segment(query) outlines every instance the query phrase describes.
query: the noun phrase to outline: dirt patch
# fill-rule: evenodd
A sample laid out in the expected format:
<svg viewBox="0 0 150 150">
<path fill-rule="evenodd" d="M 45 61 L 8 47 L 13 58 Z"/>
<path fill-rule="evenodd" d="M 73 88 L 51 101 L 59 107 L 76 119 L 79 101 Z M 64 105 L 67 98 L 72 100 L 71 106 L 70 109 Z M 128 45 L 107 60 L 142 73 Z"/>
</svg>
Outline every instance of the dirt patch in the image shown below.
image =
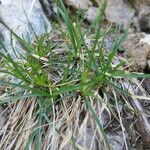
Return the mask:
<svg viewBox="0 0 150 150">
<path fill-rule="evenodd" d="M 127 38 L 123 43 L 122 45 L 126 52 L 125 53 L 125 57 L 129 62 L 129 70 L 139 72 L 143 72 L 144 68 L 145 69 L 147 62 L 147 57 L 148 53 L 150 50 L 150 45 L 146 43 L 141 41 L 141 38 L 142 40 L 145 36 L 145 33 L 136 33 L 134 34 L 130 34 Z"/>
</svg>

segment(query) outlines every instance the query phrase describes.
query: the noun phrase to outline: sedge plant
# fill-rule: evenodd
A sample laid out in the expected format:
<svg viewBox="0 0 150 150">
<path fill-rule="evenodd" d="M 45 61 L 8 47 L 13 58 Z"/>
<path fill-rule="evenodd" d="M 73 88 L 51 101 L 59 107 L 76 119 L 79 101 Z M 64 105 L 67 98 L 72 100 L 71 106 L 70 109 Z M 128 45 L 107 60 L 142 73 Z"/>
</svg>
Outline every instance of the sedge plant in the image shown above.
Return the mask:
<svg viewBox="0 0 150 150">
<path fill-rule="evenodd" d="M 99 9 L 97 17 L 93 23 L 85 30 L 82 26 L 84 18 L 81 14 L 73 18 L 70 14 L 69 9 L 66 8 L 62 1 L 57 1 L 58 23 L 54 23 L 52 27 L 52 31 L 48 31 L 42 36 L 38 37 L 32 28 L 35 35 L 35 39 L 33 43 L 28 43 L 9 28 L 5 23 L 1 21 L 1 24 L 11 32 L 11 44 L 13 52 L 13 57 L 9 52 L 3 43 L 1 43 L 3 49 L 0 53 L 1 58 L 1 64 L 0 71 L 6 78 L 1 78 L 0 83 L 2 86 L 7 85 L 9 90 L 3 95 L 0 101 L 1 105 L 7 104 L 12 106 L 14 111 L 18 111 L 22 108 L 23 113 L 20 112 L 20 116 L 16 125 L 13 129 L 18 133 L 16 137 L 18 137 L 13 139 L 14 134 L 1 133 L 2 138 L 1 141 L 2 144 L 0 148 L 11 148 L 18 144 L 18 148 L 29 149 L 33 146 L 37 150 L 50 148 L 53 149 L 58 148 L 63 149 L 68 143 L 75 149 L 81 149 L 81 145 L 76 142 L 76 132 L 74 129 L 80 128 L 86 117 L 90 117 L 90 120 L 94 121 L 94 125 L 95 130 L 98 135 L 96 137 L 101 139 L 106 149 L 111 149 L 111 145 L 110 145 L 102 123 L 100 119 L 99 109 L 96 109 L 97 105 L 102 106 L 115 108 L 119 105 L 117 99 L 114 95 L 114 91 L 118 96 L 130 96 L 127 90 L 123 90 L 120 83 L 120 80 L 125 78 L 150 77 L 146 75 L 126 72 L 123 68 L 125 64 L 117 56 L 117 51 L 127 35 L 127 32 L 121 34 L 116 40 L 111 50 L 106 49 L 104 46 L 104 38 L 109 34 L 116 31 L 109 26 L 107 29 L 102 28 L 102 24 L 104 17 L 104 12 L 106 5 L 106 1 L 103 1 Z M 13 45 L 14 36 L 19 42 L 22 52 L 16 52 L 15 48 Z M 25 132 L 26 137 L 24 142 L 21 132 Z M 6 79 L 7 75 L 11 80 Z M 78 114 L 78 121 L 75 119 Z M 120 63 L 115 64 L 116 61 Z M 30 126 L 28 125 L 30 121 Z M 20 138 L 20 143 L 18 142 Z"/>
</svg>

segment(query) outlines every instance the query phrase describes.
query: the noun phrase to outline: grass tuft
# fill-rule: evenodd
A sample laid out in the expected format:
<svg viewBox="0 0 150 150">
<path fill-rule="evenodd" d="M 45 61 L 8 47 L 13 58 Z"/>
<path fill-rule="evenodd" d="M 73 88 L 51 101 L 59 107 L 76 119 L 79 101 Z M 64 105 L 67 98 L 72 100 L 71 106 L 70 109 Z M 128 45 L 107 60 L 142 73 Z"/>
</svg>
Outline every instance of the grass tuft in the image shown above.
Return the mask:
<svg viewBox="0 0 150 150">
<path fill-rule="evenodd" d="M 11 107 L 11 111 L 7 122 L 1 131 L 1 141 L 0 150 L 5 148 L 10 149 L 14 147 L 21 149 L 55 149 L 71 147 L 81 149 L 87 145 L 79 145 L 78 138 L 82 138 L 86 141 L 87 132 L 85 132 L 90 125 L 93 130 L 93 142 L 96 138 L 100 147 L 111 149 L 111 146 L 105 132 L 103 122 L 101 118 L 102 112 L 102 105 L 111 115 L 111 110 L 114 109 L 118 110 L 119 97 L 122 97 L 130 108 L 132 108 L 127 101 L 126 97 L 130 96 L 127 90 L 122 89 L 121 81 L 125 78 L 150 77 L 149 75 L 130 73 L 124 70 L 124 63 L 122 63 L 120 56 L 117 56 L 117 51 L 122 43 L 125 39 L 127 34 L 126 32 L 120 35 L 116 40 L 111 50 L 106 49 L 103 42 L 105 37 L 117 30 L 110 27 L 104 30 L 101 25 L 104 18 L 104 12 L 106 5 L 106 1 L 103 1 L 99 9 L 98 15 L 94 22 L 90 26 L 87 30 L 83 29 L 83 18 L 81 15 L 77 15 L 75 19 L 70 17 L 68 9 L 64 5 L 62 1 L 58 1 L 58 24 L 54 24 L 51 32 L 39 37 L 36 36 L 34 43 L 28 43 L 11 30 L 7 25 L 2 22 L 0 23 L 8 29 L 11 33 L 19 42 L 22 47 L 22 53 L 16 53 L 15 49 L 12 41 L 13 57 L 1 42 L 4 51 L 0 53 L 1 58 L 2 56 L 0 72 L 10 78 L 10 80 L 2 79 L 0 81 L 0 85 L 7 85 L 8 89 L 0 101 L 0 105 L 8 104 L 8 107 Z M 115 116 L 119 116 L 118 120 L 120 120 L 120 112 Z M 95 145 L 91 142 L 91 149 Z M 122 122 L 121 123 L 122 129 L 124 129 Z"/>
</svg>

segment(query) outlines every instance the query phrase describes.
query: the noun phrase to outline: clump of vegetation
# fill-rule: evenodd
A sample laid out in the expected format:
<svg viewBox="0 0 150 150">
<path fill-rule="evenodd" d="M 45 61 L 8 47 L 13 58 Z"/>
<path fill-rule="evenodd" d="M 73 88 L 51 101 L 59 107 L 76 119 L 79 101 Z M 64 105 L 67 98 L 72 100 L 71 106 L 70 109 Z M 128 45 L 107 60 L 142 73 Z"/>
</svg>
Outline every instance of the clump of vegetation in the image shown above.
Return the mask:
<svg viewBox="0 0 150 150">
<path fill-rule="evenodd" d="M 85 130 L 90 126 L 93 131 L 93 139 L 97 139 L 99 146 L 110 149 L 111 145 L 109 144 L 107 136 L 104 130 L 104 125 L 102 121 L 102 116 L 103 110 L 107 110 L 110 115 L 116 113 L 116 118 L 120 121 L 124 139 L 125 139 L 125 132 L 119 109 L 119 104 L 123 105 L 127 108 L 133 110 L 127 99 L 130 95 L 127 89 L 123 88 L 122 83 L 128 82 L 128 79 L 123 79 L 126 77 L 130 78 L 148 76 L 144 75 L 127 72 L 124 68 L 125 63 L 121 57 L 116 55 L 122 41 L 126 38 L 126 33 L 121 34 L 116 40 L 111 50 L 106 49 L 104 46 L 104 38 L 109 34 L 117 31 L 117 29 L 112 29 L 110 25 L 107 29 L 100 28 L 103 20 L 104 11 L 106 4 L 105 0 L 101 5 L 96 20 L 85 30 L 82 29 L 83 19 L 78 13 L 77 16 L 70 18 L 69 16 L 69 12 L 61 1 L 58 2 L 58 23 L 53 23 L 52 30 L 41 37 L 37 37 L 35 32 L 35 43 L 30 44 L 21 38 L 12 31 L 2 22 L 1 22 L 12 34 L 20 42 L 23 52 L 17 52 L 11 45 L 14 52 L 13 56 L 9 54 L 9 52 L 2 43 L 4 52 L 0 52 L 2 58 L 0 71 L 6 78 L 6 74 L 12 79 L 6 80 L 3 77 L 0 81 L 1 85 L 7 85 L 7 90 L 1 95 L 0 105 L 7 104 L 11 111 L 7 122 L 1 133 L 1 144 L 0 149 L 10 148 L 27 149 L 63 149 L 67 146 L 71 146 L 75 149 L 82 149 L 83 145 L 79 145 L 77 141 L 82 135 L 86 137 L 86 133 Z M 91 141 L 91 148 L 93 144 Z"/>
</svg>

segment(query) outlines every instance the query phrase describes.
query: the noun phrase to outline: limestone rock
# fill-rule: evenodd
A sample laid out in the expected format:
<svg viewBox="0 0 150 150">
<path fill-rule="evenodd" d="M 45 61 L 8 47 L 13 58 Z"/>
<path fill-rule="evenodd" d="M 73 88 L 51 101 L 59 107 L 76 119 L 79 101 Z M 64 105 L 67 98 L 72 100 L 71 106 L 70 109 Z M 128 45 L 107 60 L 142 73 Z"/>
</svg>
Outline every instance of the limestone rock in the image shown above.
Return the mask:
<svg viewBox="0 0 150 150">
<path fill-rule="evenodd" d="M 32 28 L 33 27 L 35 33 L 39 36 L 45 33 L 46 32 L 45 25 L 47 26 L 48 30 L 50 30 L 50 24 L 44 14 L 40 3 L 38 2 L 40 1 L 30 0 L 1 0 L 0 9 L 0 19 L 11 29 L 18 35 L 26 40 L 30 41 L 31 42 L 34 38 L 33 39 L 34 36 Z M 11 52 L 10 39 L 10 32 L 4 26 L 0 24 L 1 39 L 3 39 L 5 45 L 10 52 Z M 14 42 L 18 49 L 18 42 L 16 45 L 16 41 Z"/>
<path fill-rule="evenodd" d="M 105 11 L 105 15 L 107 20 L 112 23 L 116 23 L 121 25 L 125 28 L 127 27 L 128 23 L 128 22 L 132 17 L 133 19 L 133 17 L 135 13 L 134 9 L 128 5 L 122 0 L 108 0 L 107 2 L 107 6 Z"/>
</svg>

